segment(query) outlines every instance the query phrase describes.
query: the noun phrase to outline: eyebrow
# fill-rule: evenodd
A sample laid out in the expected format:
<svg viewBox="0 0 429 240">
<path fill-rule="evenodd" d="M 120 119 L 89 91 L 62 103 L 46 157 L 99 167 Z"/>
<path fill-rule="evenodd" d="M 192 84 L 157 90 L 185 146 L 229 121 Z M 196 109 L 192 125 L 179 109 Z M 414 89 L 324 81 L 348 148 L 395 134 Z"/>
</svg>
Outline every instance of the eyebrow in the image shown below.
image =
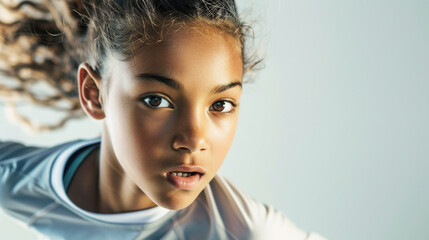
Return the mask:
<svg viewBox="0 0 429 240">
<path fill-rule="evenodd" d="M 179 90 L 183 89 L 183 86 L 177 81 L 171 78 L 170 78 L 156 74 L 148 73 L 140 73 L 142 74 L 137 74 L 136 77 L 141 80 L 148 81 L 154 81 L 162 83 L 174 89 Z M 214 88 L 211 92 L 212 94 L 219 93 L 223 92 L 229 89 L 235 87 L 239 86 L 238 87 L 242 88 L 242 84 L 241 81 L 233 81 L 233 82 L 222 84 Z"/>
<path fill-rule="evenodd" d="M 147 81 L 155 81 L 160 82 L 170 87 L 178 90 L 182 89 L 182 85 L 175 80 L 167 77 L 161 76 L 156 74 L 146 73 L 140 73 L 142 74 L 138 74 L 135 76 L 139 79 Z"/>
<path fill-rule="evenodd" d="M 242 88 L 242 83 L 239 81 L 234 81 L 236 82 L 232 82 L 227 84 L 220 85 L 212 90 L 211 93 L 220 93 L 225 91 L 229 89 L 237 86 L 241 88 Z"/>
</svg>

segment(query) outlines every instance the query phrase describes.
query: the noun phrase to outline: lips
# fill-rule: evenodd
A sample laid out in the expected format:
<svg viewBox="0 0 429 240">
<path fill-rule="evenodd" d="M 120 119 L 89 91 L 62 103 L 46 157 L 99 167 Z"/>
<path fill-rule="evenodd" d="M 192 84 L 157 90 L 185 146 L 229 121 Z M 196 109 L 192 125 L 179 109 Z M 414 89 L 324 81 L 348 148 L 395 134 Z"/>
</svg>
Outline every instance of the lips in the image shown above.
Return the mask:
<svg viewBox="0 0 429 240">
<path fill-rule="evenodd" d="M 196 166 L 181 166 L 171 169 L 167 174 L 167 178 L 168 182 L 177 188 L 183 190 L 191 190 L 197 186 L 200 181 L 202 176 L 205 174 L 205 170 L 200 167 Z"/>
<path fill-rule="evenodd" d="M 198 166 L 188 166 L 182 165 L 184 166 L 180 166 L 170 169 L 169 173 L 174 172 L 190 173 L 194 172 L 200 174 L 205 174 L 205 170 L 202 168 Z"/>
</svg>

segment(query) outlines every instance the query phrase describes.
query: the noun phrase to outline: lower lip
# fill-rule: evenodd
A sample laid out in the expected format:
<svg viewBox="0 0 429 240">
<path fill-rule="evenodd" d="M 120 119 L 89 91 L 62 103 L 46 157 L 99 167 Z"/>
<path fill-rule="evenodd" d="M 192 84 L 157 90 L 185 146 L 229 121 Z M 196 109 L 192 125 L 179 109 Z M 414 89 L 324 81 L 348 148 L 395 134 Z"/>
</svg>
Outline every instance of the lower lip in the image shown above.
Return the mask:
<svg viewBox="0 0 429 240">
<path fill-rule="evenodd" d="M 197 186 L 201 179 L 201 174 L 197 174 L 187 177 L 182 177 L 176 176 L 170 173 L 167 173 L 167 179 L 169 182 L 171 184 L 177 188 L 183 190 L 191 190 Z"/>
</svg>

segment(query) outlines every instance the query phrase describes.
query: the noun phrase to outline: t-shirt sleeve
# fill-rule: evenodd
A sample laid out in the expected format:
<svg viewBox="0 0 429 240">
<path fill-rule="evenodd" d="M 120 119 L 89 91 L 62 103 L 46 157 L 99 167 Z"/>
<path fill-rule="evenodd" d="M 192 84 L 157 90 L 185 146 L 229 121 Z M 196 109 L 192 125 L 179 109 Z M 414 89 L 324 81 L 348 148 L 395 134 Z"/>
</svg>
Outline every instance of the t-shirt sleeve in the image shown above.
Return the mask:
<svg viewBox="0 0 429 240">
<path fill-rule="evenodd" d="M 254 203 L 252 208 L 255 213 L 255 226 L 257 230 L 257 235 L 262 237 L 263 235 L 267 239 L 280 239 L 313 240 L 326 240 L 316 233 L 308 233 L 300 229 L 292 222 L 281 212 L 275 209 L 271 206 L 264 205 L 259 203 Z"/>
<path fill-rule="evenodd" d="M 32 151 L 36 148 L 34 147 L 29 147 L 24 145 L 20 143 L 7 141 L 0 141 L 0 167 L 2 166 L 1 165 L 6 163 L 7 161 L 11 159 L 16 158 Z"/>
<path fill-rule="evenodd" d="M 0 206 L 4 206 L 5 202 L 7 202 L 11 193 L 15 183 L 19 182 L 22 177 L 18 171 L 20 161 L 26 161 L 25 156 L 33 151 L 38 148 L 33 147 L 29 147 L 20 143 L 12 142 L 4 142 L 0 141 Z"/>
<path fill-rule="evenodd" d="M 222 181 L 224 186 L 231 195 L 239 210 L 236 210 L 236 214 L 242 215 L 252 231 L 252 235 L 251 239 L 278 239 L 301 240 L 327 240 L 316 233 L 309 233 L 304 231 L 299 228 L 292 222 L 281 212 L 277 210 L 273 207 L 256 201 L 245 194 L 228 181 L 223 178 L 218 179 Z"/>
</svg>

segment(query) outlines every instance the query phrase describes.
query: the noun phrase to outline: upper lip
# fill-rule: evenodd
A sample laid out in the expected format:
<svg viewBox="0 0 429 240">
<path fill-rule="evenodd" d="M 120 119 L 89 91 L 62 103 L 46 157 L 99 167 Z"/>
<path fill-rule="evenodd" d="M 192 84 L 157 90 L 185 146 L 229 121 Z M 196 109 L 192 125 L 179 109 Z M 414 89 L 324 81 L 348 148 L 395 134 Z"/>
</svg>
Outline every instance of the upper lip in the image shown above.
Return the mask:
<svg viewBox="0 0 429 240">
<path fill-rule="evenodd" d="M 181 165 L 183 166 L 178 166 L 169 170 L 169 172 L 195 172 L 201 174 L 205 174 L 205 170 L 202 168 L 198 166 L 193 166 Z"/>
</svg>

